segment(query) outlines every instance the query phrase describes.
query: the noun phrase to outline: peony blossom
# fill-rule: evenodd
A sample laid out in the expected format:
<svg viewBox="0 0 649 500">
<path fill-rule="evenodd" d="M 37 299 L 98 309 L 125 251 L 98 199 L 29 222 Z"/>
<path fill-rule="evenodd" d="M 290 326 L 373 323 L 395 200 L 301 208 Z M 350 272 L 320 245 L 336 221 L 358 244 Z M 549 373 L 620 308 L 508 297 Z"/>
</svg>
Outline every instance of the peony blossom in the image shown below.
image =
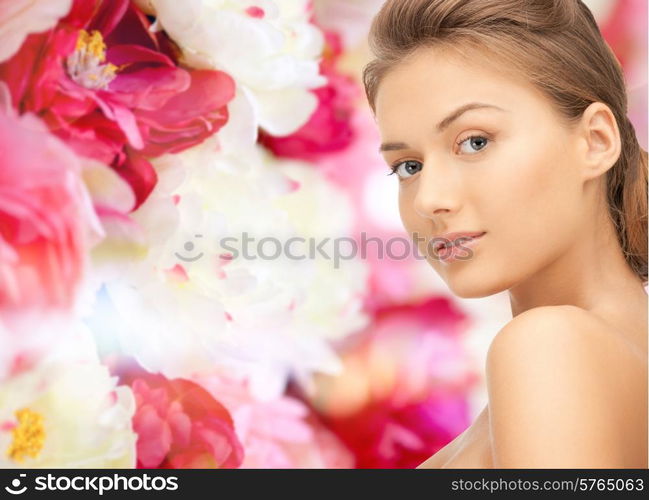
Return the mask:
<svg viewBox="0 0 649 500">
<path fill-rule="evenodd" d="M 42 122 L 29 114 L 19 118 L 0 113 L 0 308 L 5 314 L 21 308 L 53 308 L 68 309 L 72 307 L 79 284 L 83 277 L 87 259 L 87 253 L 92 243 L 103 234 L 81 177 L 82 165 L 73 152 L 57 138 L 48 133 Z"/>
<path fill-rule="evenodd" d="M 336 435 L 320 422 L 317 416 L 304 401 L 289 395 L 283 395 L 268 401 L 260 401 L 253 397 L 248 384 L 228 377 L 212 370 L 206 373 L 198 375 L 192 379 L 206 389 L 230 411 L 234 422 L 236 432 L 245 449 L 245 456 L 240 468 L 262 468 L 266 469 L 287 468 L 354 468 L 354 457 Z"/>
<path fill-rule="evenodd" d="M 361 95 L 360 89 L 354 80 L 349 76 L 341 74 L 337 68 L 337 62 L 342 52 L 342 47 L 339 35 L 331 30 L 325 33 L 327 43 L 323 59 L 321 63 L 321 74 L 327 78 L 327 84 L 312 91 L 318 100 L 318 106 L 308 121 L 298 130 L 291 135 L 280 137 L 275 137 L 264 131 L 260 132 L 260 142 L 278 156 L 283 157 L 307 160 L 313 160 L 332 152 L 343 150 L 349 146 L 354 139 L 354 131 L 351 125 L 351 118 L 355 106 Z"/>
<path fill-rule="evenodd" d="M 79 154 L 112 166 L 132 186 L 138 205 L 148 196 L 156 181 L 156 175 L 148 159 L 166 152 L 177 152 L 196 144 L 213 134 L 226 123 L 228 116 L 226 105 L 234 96 L 234 81 L 223 72 L 185 70 L 177 66 L 172 47 L 163 34 L 151 35 L 148 20 L 129 0 L 99 1 L 96 9 L 89 9 L 90 4 L 81 0 L 75 0 L 71 13 L 49 32 L 28 37 L 21 51 L 0 67 L 0 79 L 5 80 L 11 89 L 14 106 L 21 112 L 30 111 L 40 114 L 53 132 L 63 139 Z"/>
<path fill-rule="evenodd" d="M 90 332 L 81 325 L 71 325 L 67 335 L 60 336 L 46 357 L 27 369 L 18 371 L 0 384 L 0 468 L 129 468 L 135 466 L 135 447 L 136 437 L 130 421 L 135 411 L 135 401 L 129 387 L 117 385 L 115 377 L 111 377 L 106 367 L 100 364 Z"/>
<path fill-rule="evenodd" d="M 135 396 L 137 407 L 133 420 L 133 425 L 138 435 L 137 448 L 137 468 L 238 468 L 243 458 L 243 448 L 236 435 L 233 422 L 230 414 L 223 405 L 197 384 L 188 380 L 176 379 L 169 380 L 162 376 L 148 373 L 138 370 L 126 370 L 120 379 L 130 384 Z"/>
<path fill-rule="evenodd" d="M 309 90 L 323 85 L 327 82 L 319 73 L 318 61 L 323 51 L 323 36 L 319 29 L 310 22 L 311 7 L 310 0 L 246 0 L 234 2 L 222 0 L 189 0 L 182 2 L 171 0 L 138 0 L 138 4 L 156 17 L 156 25 L 167 33 L 182 50 L 183 60 L 191 67 L 223 70 L 233 77 L 238 85 L 237 93 L 243 100 L 242 105 L 253 119 L 245 122 L 256 131 L 258 125 L 277 137 L 293 133 L 307 121 L 317 106 L 317 100 Z"/>
</svg>

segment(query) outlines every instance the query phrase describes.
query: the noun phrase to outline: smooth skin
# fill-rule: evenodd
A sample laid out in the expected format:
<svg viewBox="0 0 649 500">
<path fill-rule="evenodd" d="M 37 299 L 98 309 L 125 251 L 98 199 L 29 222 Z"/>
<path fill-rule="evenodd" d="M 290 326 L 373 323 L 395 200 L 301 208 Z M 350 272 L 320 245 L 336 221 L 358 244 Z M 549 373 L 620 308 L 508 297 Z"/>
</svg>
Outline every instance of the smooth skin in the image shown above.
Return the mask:
<svg viewBox="0 0 649 500">
<path fill-rule="evenodd" d="M 382 140 L 382 153 L 388 165 L 397 165 L 401 221 L 429 262 L 455 295 L 465 298 L 483 297 L 508 290 L 513 317 L 495 336 L 489 348 L 485 368 L 489 402 L 469 428 L 418 468 L 647 468 L 647 295 L 642 283 L 627 264 L 608 215 L 605 200 L 605 174 L 615 163 L 621 151 L 619 130 L 611 110 L 604 103 L 592 103 L 576 123 L 567 123 L 554 109 L 549 99 L 524 79 L 477 51 L 464 53 L 440 46 L 419 49 L 386 73 L 377 91 L 375 116 Z M 446 263 L 427 248 L 427 243 L 439 234 L 456 231 L 487 231 L 464 259 Z"/>
</svg>

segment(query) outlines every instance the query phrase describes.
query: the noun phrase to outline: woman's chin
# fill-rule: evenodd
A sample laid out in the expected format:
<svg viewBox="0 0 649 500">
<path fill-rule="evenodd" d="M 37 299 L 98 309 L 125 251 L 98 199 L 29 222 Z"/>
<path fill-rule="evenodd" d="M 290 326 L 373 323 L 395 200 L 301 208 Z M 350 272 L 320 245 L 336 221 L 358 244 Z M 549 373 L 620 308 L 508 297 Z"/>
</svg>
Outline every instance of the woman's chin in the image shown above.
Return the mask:
<svg viewBox="0 0 649 500">
<path fill-rule="evenodd" d="M 501 280 L 494 281 L 489 279 L 484 272 L 472 272 L 474 271 L 460 274 L 446 273 L 442 273 L 441 276 L 444 281 L 453 295 L 460 298 L 481 298 L 491 296 L 504 291 L 508 289 L 507 285 Z"/>
</svg>

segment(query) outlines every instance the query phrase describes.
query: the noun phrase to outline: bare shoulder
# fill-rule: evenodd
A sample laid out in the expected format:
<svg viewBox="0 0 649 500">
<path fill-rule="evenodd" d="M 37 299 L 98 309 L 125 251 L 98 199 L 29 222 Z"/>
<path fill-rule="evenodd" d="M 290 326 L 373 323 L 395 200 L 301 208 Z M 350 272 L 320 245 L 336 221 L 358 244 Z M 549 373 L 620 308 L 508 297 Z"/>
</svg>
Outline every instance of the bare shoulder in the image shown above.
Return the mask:
<svg viewBox="0 0 649 500">
<path fill-rule="evenodd" d="M 617 332 L 595 315 L 579 307 L 570 305 L 535 307 L 517 316 L 508 323 L 497 333 L 490 346 L 487 357 L 488 365 L 496 358 L 508 357 L 511 350 L 530 349 L 540 354 L 545 353 L 561 354 L 568 357 L 578 355 L 579 359 L 585 362 L 594 362 L 593 356 L 605 354 L 609 357 L 615 354 L 632 356 L 638 352 L 632 350 Z"/>
<path fill-rule="evenodd" d="M 563 335 L 563 330 L 567 328 L 570 332 L 574 332 L 574 337 L 583 336 L 586 327 L 603 326 L 594 315 L 583 309 L 572 305 L 560 305 L 556 306 L 546 306 L 533 308 L 520 314 L 507 323 L 498 333 L 494 339 L 491 348 L 495 349 L 509 344 L 514 335 L 520 332 L 528 332 L 523 336 L 515 335 L 515 339 L 527 339 L 542 332 L 544 337 L 559 329 Z"/>
<path fill-rule="evenodd" d="M 646 366 L 612 329 L 588 311 L 574 306 L 562 305 L 535 308 L 520 314 L 498 332 L 487 353 L 486 370 L 494 467 L 587 468 L 633 466 L 642 454 L 624 433 L 646 428 Z M 646 434 L 644 434 L 644 453 L 646 457 Z M 636 442 L 643 436 L 632 436 Z"/>
</svg>

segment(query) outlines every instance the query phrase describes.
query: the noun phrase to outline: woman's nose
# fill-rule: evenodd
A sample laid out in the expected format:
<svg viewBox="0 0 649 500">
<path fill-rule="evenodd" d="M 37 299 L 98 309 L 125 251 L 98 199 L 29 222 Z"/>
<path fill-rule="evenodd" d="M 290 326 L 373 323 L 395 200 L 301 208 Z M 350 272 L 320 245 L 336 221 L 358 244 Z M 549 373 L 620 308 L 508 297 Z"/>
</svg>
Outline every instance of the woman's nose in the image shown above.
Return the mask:
<svg viewBox="0 0 649 500">
<path fill-rule="evenodd" d="M 414 209 L 418 215 L 425 218 L 429 218 L 455 211 L 459 202 L 459 193 L 450 175 L 445 176 L 446 180 L 442 180 L 441 176 L 424 167 L 420 173 L 420 178 L 418 181 L 417 191 L 414 200 Z"/>
</svg>

